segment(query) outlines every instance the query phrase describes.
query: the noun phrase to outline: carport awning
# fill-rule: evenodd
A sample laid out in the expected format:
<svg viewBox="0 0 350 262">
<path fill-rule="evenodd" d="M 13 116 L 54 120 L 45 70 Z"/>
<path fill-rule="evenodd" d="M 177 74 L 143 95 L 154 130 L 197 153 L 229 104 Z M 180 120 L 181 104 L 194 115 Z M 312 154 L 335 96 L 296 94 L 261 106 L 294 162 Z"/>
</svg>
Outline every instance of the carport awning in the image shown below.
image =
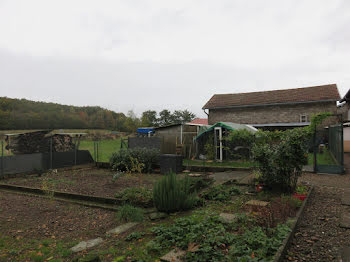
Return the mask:
<svg viewBox="0 0 350 262">
<path fill-rule="evenodd" d="M 204 134 L 208 132 L 210 132 L 216 127 L 220 127 L 224 128 L 228 130 L 234 130 L 245 129 L 251 132 L 255 133 L 257 130 L 257 129 L 249 125 L 240 124 L 229 122 L 219 122 L 211 126 L 207 126 L 206 128 L 202 128 L 200 131 L 200 132 L 196 137 L 195 139 L 197 140 L 199 138 Z"/>
</svg>

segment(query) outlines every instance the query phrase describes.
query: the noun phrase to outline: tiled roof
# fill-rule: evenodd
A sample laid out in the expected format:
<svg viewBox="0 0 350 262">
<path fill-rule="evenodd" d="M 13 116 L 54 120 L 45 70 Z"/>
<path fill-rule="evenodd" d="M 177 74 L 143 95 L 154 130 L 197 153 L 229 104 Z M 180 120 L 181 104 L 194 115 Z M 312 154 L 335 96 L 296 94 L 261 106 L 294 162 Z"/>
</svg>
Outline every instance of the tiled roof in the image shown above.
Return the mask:
<svg viewBox="0 0 350 262">
<path fill-rule="evenodd" d="M 327 85 L 318 86 L 290 89 L 268 91 L 245 93 L 221 94 L 217 94 L 213 95 L 211 99 L 203 106 L 203 109 L 223 108 L 227 107 L 231 107 L 248 106 L 290 103 L 311 102 L 328 100 L 331 101 L 336 101 L 340 99 L 340 97 L 336 83 Z"/>
<path fill-rule="evenodd" d="M 202 125 L 208 125 L 208 119 L 196 118 L 194 120 L 186 124 Z"/>
</svg>

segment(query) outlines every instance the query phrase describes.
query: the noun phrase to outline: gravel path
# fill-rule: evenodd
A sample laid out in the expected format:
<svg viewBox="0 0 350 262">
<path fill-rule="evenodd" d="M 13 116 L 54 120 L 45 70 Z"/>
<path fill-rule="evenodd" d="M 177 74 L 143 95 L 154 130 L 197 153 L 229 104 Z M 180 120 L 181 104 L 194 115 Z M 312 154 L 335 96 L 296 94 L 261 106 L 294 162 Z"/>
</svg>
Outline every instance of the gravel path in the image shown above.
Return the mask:
<svg viewBox="0 0 350 262">
<path fill-rule="evenodd" d="M 315 185 L 315 191 L 307 206 L 302 220 L 297 229 L 284 261 L 340 261 L 340 252 L 344 246 L 350 246 L 350 229 L 339 228 L 339 223 L 340 215 L 345 211 L 350 212 L 350 207 L 341 205 L 341 199 L 344 192 L 350 193 L 350 174 L 341 176 L 331 175 L 306 174 L 299 180 Z"/>
</svg>

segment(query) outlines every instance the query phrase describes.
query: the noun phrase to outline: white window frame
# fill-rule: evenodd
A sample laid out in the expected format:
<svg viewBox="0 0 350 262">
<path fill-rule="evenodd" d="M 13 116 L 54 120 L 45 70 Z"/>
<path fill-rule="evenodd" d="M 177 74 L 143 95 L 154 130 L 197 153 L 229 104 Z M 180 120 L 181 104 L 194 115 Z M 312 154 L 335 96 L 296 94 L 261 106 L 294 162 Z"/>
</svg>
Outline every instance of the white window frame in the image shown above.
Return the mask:
<svg viewBox="0 0 350 262">
<path fill-rule="evenodd" d="M 300 123 L 304 123 L 308 122 L 308 118 L 307 114 L 301 114 L 300 117 Z"/>
</svg>

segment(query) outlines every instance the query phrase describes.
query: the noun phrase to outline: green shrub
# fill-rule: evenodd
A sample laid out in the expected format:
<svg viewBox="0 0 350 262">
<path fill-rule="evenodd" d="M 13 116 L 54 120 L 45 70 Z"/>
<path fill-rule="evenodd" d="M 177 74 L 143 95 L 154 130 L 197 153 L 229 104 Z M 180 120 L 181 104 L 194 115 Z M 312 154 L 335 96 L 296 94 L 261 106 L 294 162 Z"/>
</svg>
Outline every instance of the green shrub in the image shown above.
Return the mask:
<svg viewBox="0 0 350 262">
<path fill-rule="evenodd" d="M 140 208 L 135 207 L 127 204 L 124 204 L 120 209 L 117 214 L 117 217 L 118 221 L 123 222 L 140 222 L 144 220 L 144 211 Z"/>
<path fill-rule="evenodd" d="M 153 191 L 153 195 L 154 203 L 156 207 L 159 211 L 167 212 L 168 213 L 183 210 L 191 209 L 196 203 L 196 198 L 195 193 L 190 193 L 190 184 L 188 176 L 180 180 L 174 173 L 171 173 L 166 175 L 161 179 L 155 183 Z"/>
<path fill-rule="evenodd" d="M 151 173 L 157 165 L 159 161 L 159 157 L 160 153 L 159 150 L 155 149 L 139 148 L 132 149 L 123 149 L 118 152 L 112 154 L 110 161 L 112 169 L 117 171 L 124 172 Z"/>
<path fill-rule="evenodd" d="M 152 191 L 146 188 L 142 187 L 130 187 L 132 188 L 127 188 L 120 192 L 116 193 L 115 197 L 119 200 L 120 200 L 125 204 L 130 204 L 138 206 L 147 207 L 152 207 L 153 205 L 153 196 Z"/>
<path fill-rule="evenodd" d="M 226 201 L 230 199 L 231 199 L 232 196 L 241 194 L 241 192 L 239 188 L 235 186 L 227 186 L 221 185 L 217 185 L 210 188 L 206 191 L 202 193 L 202 197 L 207 200 L 218 201 Z"/>
<path fill-rule="evenodd" d="M 295 192 L 298 194 L 305 195 L 308 193 L 308 189 L 307 186 L 304 186 L 300 185 L 298 187 L 297 185 Z"/>
<path fill-rule="evenodd" d="M 260 182 L 264 184 L 271 189 L 286 192 L 293 192 L 296 186 L 297 180 L 301 176 L 303 165 L 307 163 L 307 151 L 308 147 L 309 133 L 307 129 L 300 128 L 290 129 L 279 134 L 279 139 L 278 143 L 266 142 L 267 141 L 272 141 L 268 139 L 264 139 L 264 142 L 255 144 L 252 151 L 254 160 L 258 165 L 258 169 L 261 173 Z"/>
<path fill-rule="evenodd" d="M 216 155 L 214 141 L 214 136 L 213 134 L 209 134 L 207 140 L 206 144 L 204 145 L 204 149 L 207 161 L 208 160 L 214 160 Z"/>
<path fill-rule="evenodd" d="M 226 143 L 226 147 L 225 148 L 229 154 L 230 158 L 233 159 L 242 159 L 246 160 L 250 158 L 250 152 L 253 145 L 255 141 L 255 134 L 252 132 L 245 129 L 237 129 L 239 130 L 234 130 L 229 132 L 227 136 L 223 137 Z"/>
</svg>

